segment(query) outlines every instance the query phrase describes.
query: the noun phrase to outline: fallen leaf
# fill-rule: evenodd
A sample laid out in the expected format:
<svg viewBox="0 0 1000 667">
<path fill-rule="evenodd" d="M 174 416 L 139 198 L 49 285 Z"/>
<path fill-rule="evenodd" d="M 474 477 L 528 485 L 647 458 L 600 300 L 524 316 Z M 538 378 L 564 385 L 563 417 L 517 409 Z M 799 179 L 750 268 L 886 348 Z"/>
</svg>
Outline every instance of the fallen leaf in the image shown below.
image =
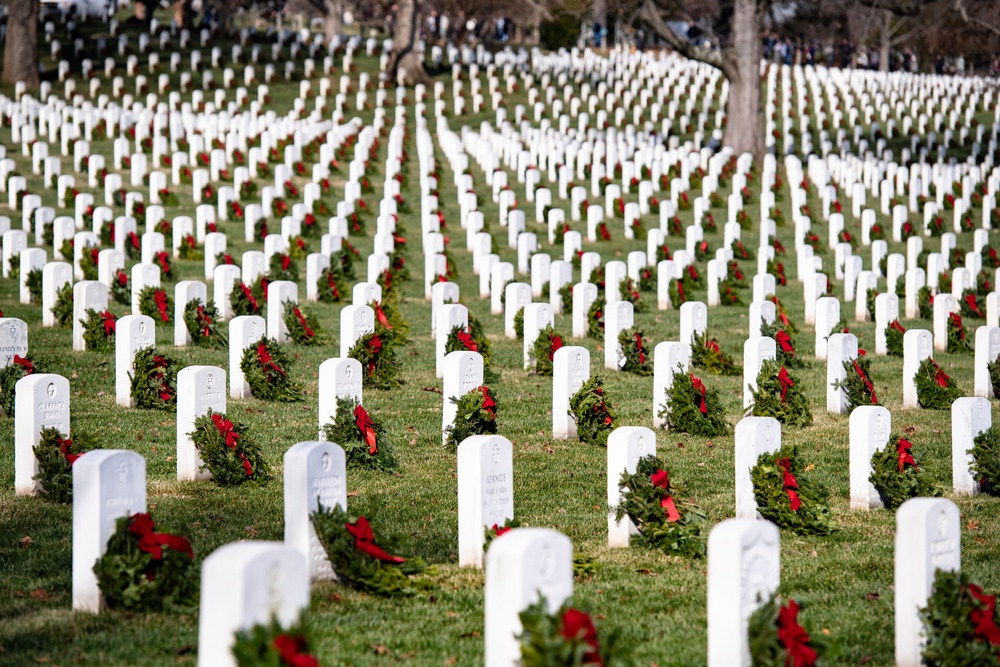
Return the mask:
<svg viewBox="0 0 1000 667">
<path fill-rule="evenodd" d="M 649 576 L 654 577 L 658 576 L 658 574 L 649 569 L 640 569 L 635 571 L 638 572 L 636 573 L 643 574 Z"/>
<path fill-rule="evenodd" d="M 805 471 L 808 472 L 815 470 L 815 464 L 809 464 L 805 467 Z"/>
<path fill-rule="evenodd" d="M 43 589 L 39 588 L 31 591 L 30 596 L 33 599 L 42 601 L 46 601 L 51 599 L 51 595 Z"/>
<path fill-rule="evenodd" d="M 244 530 L 251 536 L 255 536 L 259 533 L 256 529 L 251 526 L 246 526 Z"/>
<path fill-rule="evenodd" d="M 459 636 L 462 638 L 477 638 L 481 635 L 479 631 L 472 630 L 474 631 L 466 632 Z"/>
<path fill-rule="evenodd" d="M 185 645 L 175 650 L 176 655 L 184 655 L 192 653 L 194 649 L 193 645 Z"/>
<path fill-rule="evenodd" d="M 971 531 L 975 531 L 979 530 L 979 524 L 978 520 L 970 520 L 967 525 L 967 530 Z"/>
<path fill-rule="evenodd" d="M 353 491 L 355 492 L 347 492 L 346 495 L 348 497 L 355 497 L 359 495 L 359 492 L 357 491 Z"/>
<path fill-rule="evenodd" d="M 370 644 L 371 648 L 374 650 L 377 655 L 382 655 L 387 654 L 389 650 L 386 646 L 382 645 Z"/>
<path fill-rule="evenodd" d="M 866 595 L 868 601 L 874 601 L 879 599 L 880 595 L 880 594 L 875 592 L 871 592 Z"/>
<path fill-rule="evenodd" d="M 342 602 L 343 599 L 340 595 L 336 594 L 332 594 L 328 596 L 328 599 L 332 601 L 337 603 Z"/>
<path fill-rule="evenodd" d="M 829 636 L 831 633 L 831 631 L 827 628 L 823 628 L 821 631 L 824 635 Z"/>
<path fill-rule="evenodd" d="M 443 390 L 439 388 L 435 387 L 424 387 L 423 386 L 422 391 L 435 393 L 439 394 L 443 394 Z"/>
<path fill-rule="evenodd" d="M 105 395 L 107 393 L 103 391 L 99 391 L 97 394 L 97 397 L 101 397 Z"/>
<path fill-rule="evenodd" d="M 25 549 L 29 547 L 33 544 L 33 539 L 29 536 L 24 536 L 19 540 L 19 544 L 22 549 Z"/>
</svg>

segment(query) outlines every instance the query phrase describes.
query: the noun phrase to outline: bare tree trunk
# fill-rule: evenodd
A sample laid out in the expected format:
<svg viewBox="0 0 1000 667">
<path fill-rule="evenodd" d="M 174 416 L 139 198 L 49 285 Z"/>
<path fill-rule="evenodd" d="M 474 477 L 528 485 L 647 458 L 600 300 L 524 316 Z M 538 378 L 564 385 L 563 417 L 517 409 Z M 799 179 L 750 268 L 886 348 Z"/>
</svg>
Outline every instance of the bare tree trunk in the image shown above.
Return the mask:
<svg viewBox="0 0 1000 667">
<path fill-rule="evenodd" d="M 3 82 L 10 84 L 22 81 L 30 88 L 35 89 L 39 87 L 39 60 L 37 44 L 37 29 L 39 6 L 38 0 L 10 0 L 8 7 L 8 22 L 4 52 Z"/>
<path fill-rule="evenodd" d="M 760 21 L 756 0 L 735 0 L 730 43 L 726 50 L 723 70 L 729 80 L 730 85 L 727 109 L 727 122 L 723 142 L 738 154 L 748 152 L 759 158 L 764 151 L 762 115 L 760 104 L 761 100 L 760 63 L 761 58 Z"/>
<path fill-rule="evenodd" d="M 879 53 L 880 57 L 879 66 L 880 72 L 888 72 L 890 63 L 891 31 L 891 24 L 892 14 L 887 10 L 881 10 L 882 17 L 882 23 L 880 31 L 880 45 Z"/>
<path fill-rule="evenodd" d="M 420 28 L 420 17 L 417 4 L 419 0 L 400 0 L 397 4 L 397 8 L 393 38 L 393 51 L 389 66 L 389 77 L 408 85 L 419 83 L 429 84 L 430 79 L 424 67 L 421 54 L 416 50 Z"/>
<path fill-rule="evenodd" d="M 324 0 L 325 12 L 324 30 L 326 42 L 330 43 L 335 36 L 339 35 L 342 29 L 342 18 L 344 9 L 342 0 Z"/>
</svg>

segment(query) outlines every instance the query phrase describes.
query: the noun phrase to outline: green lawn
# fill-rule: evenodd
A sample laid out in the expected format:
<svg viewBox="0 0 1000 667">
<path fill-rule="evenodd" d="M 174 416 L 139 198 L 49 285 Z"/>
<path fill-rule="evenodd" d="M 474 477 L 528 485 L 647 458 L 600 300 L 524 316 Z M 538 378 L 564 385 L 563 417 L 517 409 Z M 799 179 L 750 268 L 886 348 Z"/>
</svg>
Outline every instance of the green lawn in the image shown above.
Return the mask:
<svg viewBox="0 0 1000 667">
<path fill-rule="evenodd" d="M 399 308 L 411 325 L 411 343 L 400 351 L 405 386 L 393 391 L 365 390 L 365 407 L 388 426 L 402 468 L 398 474 L 349 471 L 349 507 L 373 519 L 376 528 L 409 534 L 416 553 L 439 567 L 434 593 L 409 600 L 378 600 L 329 582 L 314 587 L 311 609 L 317 628 L 314 649 L 323 665 L 468 665 L 483 661 L 483 572 L 457 567 L 457 492 L 455 455 L 440 445 L 441 382 L 434 377 L 434 344 L 429 335 L 429 302 L 424 301 L 417 212 L 403 218 L 409 231 L 408 260 L 414 271 Z M 464 246 L 452 176 L 442 153 L 437 152 L 441 201 L 464 302 L 486 327 L 503 380 L 490 388 L 499 405 L 500 433 L 514 442 L 514 507 L 521 524 L 559 529 L 573 540 L 575 550 L 593 557 L 599 566 L 592 579 L 576 582 L 576 600 L 606 622 L 629 632 L 640 665 L 703 665 L 706 654 L 706 561 L 674 558 L 637 547 L 613 550 L 606 548 L 606 450 L 551 438 L 551 380 L 521 371 L 521 342 L 504 339 L 502 318 L 490 315 Z M 209 483 L 175 482 L 175 420 L 173 414 L 123 409 L 114 404 L 113 354 L 70 353 L 70 330 L 40 328 L 39 305 L 20 306 L 14 281 L 0 280 L 2 313 L 29 321 L 31 353 L 51 359 L 52 370 L 71 379 L 73 428 L 97 435 L 103 447 L 135 450 L 147 459 L 148 504 L 161 529 L 189 534 L 198 561 L 223 544 L 242 539 L 282 540 L 281 456 L 293 443 L 316 438 L 317 367 L 339 348 L 290 346 L 305 394 L 301 403 L 269 405 L 257 400 L 229 401 L 229 415 L 250 427 L 279 476 L 265 488 L 221 489 Z M 13 418 L 2 417 L 0 429 L 0 665 L 52 664 L 157 665 L 195 664 L 198 643 L 196 615 L 105 613 L 93 616 L 71 612 L 71 508 L 13 495 Z M 893 661 L 893 515 L 887 511 L 848 511 L 848 417 L 825 414 L 825 364 L 813 362 L 798 374 L 817 418 L 812 426 L 785 434 L 832 492 L 832 509 L 842 530 L 824 539 L 782 534 L 782 588 L 808 605 L 800 618 L 841 646 L 844 665 L 890 665 Z M 714 524 L 734 514 L 733 436 L 706 439 L 659 431 L 658 450 Z M 872 370 L 878 392 L 894 415 L 893 428 L 930 453 L 928 469 L 944 486 L 950 486 L 950 414 L 901 408 L 901 359 L 875 356 Z M 989 592 L 1000 588 L 1000 501 L 990 497 L 956 499 L 962 512 L 963 565 Z M 623 425 L 652 425 L 652 379 L 603 371 L 601 346 L 594 340 L 573 341 L 591 349 L 593 374 L 601 374 Z M 709 330 L 740 364 L 747 331 L 746 307 L 709 309 Z M 650 309 L 635 316 L 652 344 L 678 337 L 678 311 L 656 311 L 655 293 L 642 294 Z M 173 349 L 171 326 L 158 326 L 156 346 L 185 364 L 227 365 L 227 350 Z M 480 169 L 472 165 L 481 204 L 501 258 L 516 263 Z M 719 389 L 728 419 L 734 426 L 741 416 L 741 378 L 704 377 L 708 385 Z M 802 325 L 802 295 L 792 252 L 783 259 L 790 284 L 777 290 L 792 319 Z M 645 247 L 645 241 L 623 241 L 620 219 L 614 220 L 611 242 L 584 245 L 607 261 Z M 403 198 L 419 210 L 418 172 L 411 107 Z M 45 189 L 3 127 L 0 137 L 33 191 L 55 206 L 55 191 Z M 935 354 L 937 361 L 971 394 L 972 355 Z M 308 304 L 336 344 L 340 305 Z M 281 81 L 271 86 L 276 109 L 289 109 L 298 87 Z M 229 251 L 244 252 L 243 222 L 219 223 L 229 236 Z M 166 216 L 194 215 L 188 188 L 169 186 L 182 200 Z M 176 262 L 177 278 L 203 278 L 202 262 Z M 874 349 L 874 324 L 850 324 L 865 349 Z M 805 326 L 795 340 L 801 355 L 813 356 L 813 329 Z M 487 112 L 449 120 L 453 130 L 494 118 Z M 561 257 L 562 247 L 549 248 L 542 227 L 533 225 L 533 206 L 528 209 L 529 231 L 537 231 L 545 251 Z M 370 176 L 381 192 L 384 141 Z M 721 244 L 724 209 L 715 209 L 720 231 L 705 235 L 713 248 Z M 364 253 L 370 252 L 374 217 L 368 220 L 369 237 L 350 239 Z M 786 248 L 794 249 L 791 223 L 777 231 Z M 356 56 L 359 71 L 375 71 L 378 60 Z M 528 99 L 523 91 L 505 97 L 508 110 Z M 559 332 L 571 333 L 569 314 L 556 318 Z M 92 143 L 92 150 L 111 156 L 111 141 Z M 305 297 L 304 264 L 300 261 L 299 300 Z M 741 261 L 742 271 L 752 277 L 757 261 Z M 819 252 L 832 278 L 832 252 Z M 962 234 L 958 246 L 971 250 L 972 234 Z M 787 190 L 782 205 L 787 220 L 792 220 Z M 930 322 L 904 321 L 904 326 L 930 328 Z M 860 222 L 847 217 L 850 231 L 860 233 Z M 683 239 L 668 237 L 669 247 L 682 247 Z M 905 252 L 903 245 L 890 242 L 890 251 Z M 813 227 L 825 241 L 825 224 Z M 755 246 L 756 230 L 743 235 Z M 746 206 L 756 221 L 758 205 Z"/>
</svg>

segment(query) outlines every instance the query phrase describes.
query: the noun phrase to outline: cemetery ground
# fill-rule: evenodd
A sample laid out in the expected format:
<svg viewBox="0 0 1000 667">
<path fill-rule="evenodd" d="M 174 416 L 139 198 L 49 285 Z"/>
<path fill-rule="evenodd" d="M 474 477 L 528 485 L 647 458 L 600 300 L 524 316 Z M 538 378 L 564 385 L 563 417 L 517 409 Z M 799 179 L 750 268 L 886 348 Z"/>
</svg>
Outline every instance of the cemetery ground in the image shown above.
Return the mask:
<svg viewBox="0 0 1000 667">
<path fill-rule="evenodd" d="M 410 342 L 400 350 L 404 386 L 391 390 L 364 389 L 364 406 L 385 423 L 401 465 L 398 474 L 348 470 L 348 508 L 371 517 L 377 529 L 408 535 L 413 552 L 436 566 L 434 590 L 410 599 L 379 599 L 327 581 L 314 586 L 309 614 L 315 624 L 312 649 L 324 665 L 481 665 L 483 650 L 483 570 L 458 568 L 456 455 L 441 445 L 441 381 L 435 377 L 429 301 L 424 300 L 418 214 L 402 214 L 410 235 L 406 258 L 412 269 L 399 308 L 410 325 Z M 706 662 L 706 559 L 673 558 L 639 546 L 607 548 L 606 449 L 551 437 L 551 379 L 522 371 L 522 343 L 505 337 L 502 317 L 491 315 L 464 243 L 452 174 L 438 146 L 440 201 L 463 302 L 484 325 L 502 381 L 489 386 L 498 403 L 499 433 L 514 442 L 514 515 L 523 526 L 557 528 L 573 540 L 574 552 L 593 558 L 593 571 L 577 579 L 573 599 L 605 623 L 623 628 L 632 639 L 641 665 L 697 665 Z M 293 444 L 317 438 L 317 366 L 336 354 L 340 305 L 304 301 L 304 259 L 298 277 L 300 302 L 317 315 L 332 343 L 318 348 L 287 344 L 297 362 L 292 373 L 303 385 L 303 401 L 288 404 L 228 399 L 228 417 L 247 425 L 272 465 L 276 477 L 267 486 L 224 489 L 207 482 L 176 482 L 175 417 L 170 413 L 115 406 L 113 354 L 71 351 L 69 329 L 40 327 L 39 305 L 19 305 L 15 280 L 0 280 L 2 313 L 29 322 L 31 352 L 71 381 L 73 429 L 98 436 L 100 447 L 133 450 L 147 459 L 148 507 L 164 529 L 188 535 L 199 561 L 222 545 L 243 539 L 283 540 L 282 454 Z M 826 363 L 813 358 L 813 327 L 804 325 L 801 286 L 796 280 L 792 223 L 777 230 L 789 254 L 782 258 L 789 284 L 776 291 L 799 330 L 795 346 L 809 367 L 796 371 L 816 420 L 803 430 L 785 429 L 782 441 L 797 444 L 804 459 L 831 492 L 830 504 L 841 530 L 828 537 L 781 536 L 781 591 L 805 603 L 802 620 L 840 646 L 840 665 L 890 665 L 893 661 L 893 571 L 895 516 L 888 510 L 850 512 L 848 480 L 848 417 L 826 413 Z M 13 494 L 13 418 L 2 416 L 0 428 L 0 665 L 194 665 L 198 639 L 197 613 L 131 614 L 105 611 L 97 615 L 71 612 L 71 507 Z M 657 430 L 657 450 L 691 499 L 707 512 L 711 525 L 735 514 L 733 435 L 709 439 Z M 927 468 L 946 490 L 951 482 L 951 412 L 902 408 L 901 358 L 871 355 L 875 388 L 893 417 L 893 429 L 927 451 Z M 1000 587 L 1000 498 L 954 497 L 962 512 L 962 568 L 991 593 Z M 601 342 L 573 339 L 591 351 L 591 375 L 602 375 L 622 425 L 652 426 L 652 378 L 603 370 Z M 748 320 L 745 306 L 709 308 L 708 331 L 740 365 Z M 678 339 L 678 310 L 657 310 L 655 292 L 643 292 L 648 311 L 635 314 L 649 344 Z M 173 326 L 158 323 L 155 346 L 186 365 L 205 364 L 228 368 L 228 349 L 173 348 Z M 480 205 L 502 261 L 516 262 L 481 170 L 472 165 Z M 742 415 L 742 377 L 712 376 L 693 370 L 721 395 L 728 422 L 734 426 Z M 608 222 L 612 241 L 583 244 L 607 261 L 647 247 L 644 240 L 624 240 L 620 216 Z M 403 198 L 417 211 L 419 193 L 411 90 Z M 973 394 L 972 354 L 934 354 L 967 395 Z M 20 152 L 7 148 L 33 192 L 44 192 L 46 205 L 59 206 Z M 852 302 L 841 311 L 862 348 L 874 350 L 874 322 L 854 323 Z M 243 221 L 218 222 L 234 257 L 257 245 L 243 242 Z M 272 83 L 273 107 L 284 113 L 299 93 L 295 82 Z M 166 219 L 195 213 L 189 186 L 170 186 L 181 204 L 167 208 Z M 175 279 L 204 279 L 202 261 L 173 260 Z M 544 226 L 534 224 L 533 204 L 521 202 L 543 251 L 561 257 L 562 245 L 548 245 Z M 448 118 L 452 129 L 496 119 L 488 104 L 481 113 Z M 368 217 L 368 237 L 350 237 L 364 258 L 371 251 L 374 216 Z M 722 245 L 723 209 L 713 210 L 720 230 L 705 234 L 712 248 Z M 367 175 L 381 191 L 383 147 Z M 357 69 L 377 75 L 378 60 L 357 53 Z M 571 314 L 557 315 L 555 329 L 569 338 Z M 504 96 L 508 114 L 527 97 L 519 92 Z M 92 142 L 92 152 L 111 156 L 111 140 Z M 757 239 L 758 206 L 747 206 L 755 225 L 743 238 Z M 745 276 L 756 273 L 756 257 L 738 262 Z M 834 256 L 822 242 L 817 253 L 830 268 Z M 971 252 L 971 234 L 961 234 L 957 246 Z M 683 237 L 667 236 L 670 249 L 684 247 Z M 847 215 L 849 229 L 860 236 L 859 221 Z M 788 196 L 777 205 L 792 219 Z M 678 212 L 685 226 L 692 222 L 691 210 Z M 647 229 L 659 224 L 652 214 L 643 218 Z M 907 252 L 889 237 L 889 252 Z M 15 146 L 4 126 L 0 143 Z M 990 246 L 1000 247 L 1000 234 L 990 233 Z M 931 324 L 900 319 L 906 328 Z M 128 309 L 116 303 L 109 308 L 120 316 Z M 809 207 L 819 211 L 820 199 L 810 196 Z M 437 74 L 450 91 L 450 73 Z M 833 282 L 833 294 L 844 293 L 840 280 Z M 372 111 L 358 113 L 368 123 Z M 993 401 L 994 424 L 1000 412 Z"/>
</svg>

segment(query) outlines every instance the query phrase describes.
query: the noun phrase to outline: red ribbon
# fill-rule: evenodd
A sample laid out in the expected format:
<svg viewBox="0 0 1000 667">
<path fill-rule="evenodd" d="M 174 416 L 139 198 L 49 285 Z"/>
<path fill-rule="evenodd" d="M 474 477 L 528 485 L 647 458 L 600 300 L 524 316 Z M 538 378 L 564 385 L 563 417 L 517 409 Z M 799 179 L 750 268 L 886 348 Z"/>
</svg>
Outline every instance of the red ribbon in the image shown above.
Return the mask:
<svg viewBox="0 0 1000 667">
<path fill-rule="evenodd" d="M 901 438 L 898 441 L 896 449 L 898 456 L 898 472 L 902 473 L 906 464 L 911 465 L 915 470 L 917 468 L 915 461 L 910 451 L 912 447 L 912 443 L 905 439 Z"/>
<path fill-rule="evenodd" d="M 25 375 L 31 375 L 34 371 L 34 367 L 32 362 L 30 359 L 21 357 L 19 355 L 15 354 L 13 358 L 13 364 L 21 366 L 25 369 Z"/>
<path fill-rule="evenodd" d="M 806 631 L 797 621 L 798 605 L 794 600 L 790 600 L 787 606 L 780 608 L 778 618 L 778 637 L 788 654 L 785 663 L 787 667 L 811 667 L 816 664 L 817 656 L 816 651 L 808 645 L 810 638 Z"/>
<path fill-rule="evenodd" d="M 678 295 L 681 302 L 683 304 L 686 300 L 683 283 L 679 281 L 675 284 L 677 284 L 678 291 Z"/>
<path fill-rule="evenodd" d="M 374 541 L 374 535 L 368 520 L 363 516 L 358 518 L 356 522 L 345 524 L 345 527 L 350 534 L 355 537 L 355 547 L 359 550 L 367 554 L 380 561 L 397 564 L 405 562 L 405 559 L 397 556 L 392 556 L 377 546 Z"/>
<path fill-rule="evenodd" d="M 937 384 L 941 387 L 944 388 L 948 386 L 948 381 L 950 378 L 940 367 L 932 358 L 931 362 L 934 367 L 936 371 L 934 379 Z"/>
<path fill-rule="evenodd" d="M 278 366 L 273 360 L 264 342 L 259 343 L 257 351 L 259 363 L 266 369 L 279 373 L 283 377 L 287 377 L 286 372 Z"/>
<path fill-rule="evenodd" d="M 855 358 L 852 362 L 855 372 L 860 376 L 871 397 L 871 404 L 878 404 L 878 401 L 876 393 L 872 383 Z"/>
<path fill-rule="evenodd" d="M 494 419 L 496 416 L 496 404 L 492 397 L 490 397 L 488 387 L 484 385 L 479 388 L 483 395 L 482 409 L 490 413 Z"/>
<path fill-rule="evenodd" d="M 120 287 L 125 287 L 128 282 L 128 275 L 124 271 L 118 270 L 116 275 L 117 281 Z"/>
<path fill-rule="evenodd" d="M 969 591 L 975 599 L 985 605 L 986 609 L 975 609 L 970 614 L 970 619 L 975 625 L 974 631 L 976 636 L 994 645 L 1000 644 L 1000 631 L 995 622 L 996 595 L 987 596 L 982 593 L 982 589 L 974 584 L 969 584 Z"/>
<path fill-rule="evenodd" d="M 374 308 L 377 318 L 379 322 L 384 328 L 389 329 L 393 329 L 387 317 L 378 301 L 373 301 Z"/>
<path fill-rule="evenodd" d="M 199 305 L 196 312 L 196 321 L 201 327 L 203 336 L 207 338 L 211 335 L 210 325 L 212 324 L 212 320 L 206 315 L 203 307 Z"/>
<path fill-rule="evenodd" d="M 790 509 L 797 512 L 801 505 L 801 501 L 797 493 L 798 485 L 796 479 L 790 470 L 790 461 L 788 458 L 776 459 L 777 465 L 783 470 L 783 486 L 785 491 L 789 498 L 790 504 Z"/>
<path fill-rule="evenodd" d="M 164 401 L 168 401 L 173 397 L 173 393 L 166 384 L 164 373 L 162 370 L 154 372 L 154 377 L 161 383 L 158 394 L 160 399 Z M 154 355 L 153 362 L 155 369 L 167 369 L 167 362 L 165 357 L 158 355 Z"/>
<path fill-rule="evenodd" d="M 111 312 L 107 310 L 100 314 L 106 338 L 109 337 L 116 332 L 116 317 Z"/>
<path fill-rule="evenodd" d="M 368 453 L 373 456 L 377 453 L 376 434 L 371 420 L 368 414 L 362 406 L 358 405 L 355 409 L 353 415 L 355 420 L 355 424 L 369 448 Z"/>
<path fill-rule="evenodd" d="M 336 285 L 336 281 L 332 272 L 328 272 L 328 284 L 331 291 L 335 299 L 339 299 L 340 295 L 339 291 Z"/>
<path fill-rule="evenodd" d="M 315 336 L 315 332 L 312 331 L 307 324 L 306 320 L 304 316 L 298 307 L 294 307 L 294 313 L 303 329 L 307 337 L 311 338 Z"/>
<path fill-rule="evenodd" d="M 664 494 L 661 500 L 661 506 L 667 515 L 668 522 L 674 523 L 680 519 L 680 515 L 676 507 L 673 499 L 669 492 L 670 488 L 668 471 L 659 469 L 651 475 L 651 481 L 654 487 L 664 489 Z"/>
<path fill-rule="evenodd" d="M 640 333 L 635 333 L 634 337 L 637 347 L 639 355 L 640 364 L 645 364 L 645 355 L 642 348 L 642 341 Z"/>
<path fill-rule="evenodd" d="M 550 346 L 549 353 L 548 357 L 550 361 L 553 360 L 555 352 L 563 347 L 563 342 L 560 336 L 554 334 L 550 339 Z"/>
<path fill-rule="evenodd" d="M 787 354 L 794 353 L 794 348 L 792 344 L 790 335 L 784 330 L 779 330 L 775 337 L 783 352 Z"/>
<path fill-rule="evenodd" d="M 64 440 L 61 436 L 57 436 L 57 442 L 60 448 L 60 452 L 70 465 L 72 466 L 75 462 L 83 454 L 74 454 L 69 451 L 72 445 L 72 440 L 68 438 Z"/>
<path fill-rule="evenodd" d="M 157 252 L 157 258 L 160 264 L 163 273 L 170 273 L 170 268 L 168 263 L 167 256 L 165 252 Z"/>
<path fill-rule="evenodd" d="M 140 240 L 138 236 L 135 232 L 130 231 L 128 235 L 129 240 L 131 243 L 134 249 L 140 249 Z"/>
<path fill-rule="evenodd" d="M 291 258 L 287 255 L 281 255 L 281 262 L 282 270 L 288 270 L 290 265 Z"/>
<path fill-rule="evenodd" d="M 259 310 L 259 306 L 257 300 L 253 295 L 251 290 L 245 283 L 241 283 L 241 289 L 244 295 L 250 302 L 252 307 L 255 312 Z"/>
<path fill-rule="evenodd" d="M 374 357 L 380 353 L 382 348 L 382 342 L 380 336 L 374 336 L 367 342 L 367 350 L 370 356 L 373 357 L 369 362 L 367 367 L 367 371 L 370 376 L 374 373 L 375 365 L 375 361 Z"/>
<path fill-rule="evenodd" d="M 599 645 L 596 629 L 590 616 L 576 609 L 570 608 L 563 615 L 560 633 L 564 638 L 571 640 L 582 640 L 591 648 L 582 655 L 582 665 L 593 665 L 597 667 L 605 667 L 599 655 Z"/>
<path fill-rule="evenodd" d="M 900 332 L 905 334 L 906 329 L 900 324 L 898 320 L 894 320 L 889 323 L 889 328 Z"/>
<path fill-rule="evenodd" d="M 188 540 L 182 537 L 174 535 L 154 532 L 155 525 L 149 513 L 138 513 L 133 515 L 129 528 L 129 532 L 138 538 L 138 547 L 140 551 L 151 555 L 154 560 L 162 561 L 162 550 L 164 546 L 193 558 L 193 551 Z"/>
<path fill-rule="evenodd" d="M 235 450 L 240 435 L 235 430 L 234 424 L 229 420 L 224 418 L 218 414 L 212 414 L 212 420 L 223 437 L 226 447 Z M 244 453 L 240 452 L 239 455 L 242 461 L 242 466 L 247 477 L 252 476 L 253 472 L 251 464 Z"/>
<path fill-rule="evenodd" d="M 154 302 L 160 314 L 161 320 L 166 323 L 169 319 L 169 315 L 167 311 L 167 296 L 165 291 L 161 289 L 157 289 L 154 293 Z"/>
<path fill-rule="evenodd" d="M 689 375 L 692 385 L 695 391 L 700 393 L 701 401 L 699 409 L 702 414 L 707 414 L 706 393 L 706 388 L 702 380 L 696 377 L 692 374 Z"/>
<path fill-rule="evenodd" d="M 788 389 L 795 385 L 787 371 L 786 368 L 782 367 L 779 373 L 778 378 L 781 385 L 781 402 L 785 403 L 787 393 Z"/>
<path fill-rule="evenodd" d="M 967 294 L 964 298 L 966 304 L 975 315 L 976 316 L 981 318 L 983 316 L 978 306 L 976 295 L 972 294 Z"/>
<path fill-rule="evenodd" d="M 290 667 L 320 667 L 320 664 L 316 658 L 304 652 L 306 645 L 304 638 L 297 638 L 286 634 L 282 634 L 275 638 L 273 645 L 279 652 L 281 657 L 281 663 Z"/>
<path fill-rule="evenodd" d="M 510 527 L 499 526 L 498 524 L 495 524 L 489 529 L 494 533 L 497 538 L 513 529 Z"/>
<path fill-rule="evenodd" d="M 462 331 L 461 330 L 457 332 L 457 338 L 468 351 L 478 352 L 478 348 L 477 344 L 468 332 Z"/>
</svg>

